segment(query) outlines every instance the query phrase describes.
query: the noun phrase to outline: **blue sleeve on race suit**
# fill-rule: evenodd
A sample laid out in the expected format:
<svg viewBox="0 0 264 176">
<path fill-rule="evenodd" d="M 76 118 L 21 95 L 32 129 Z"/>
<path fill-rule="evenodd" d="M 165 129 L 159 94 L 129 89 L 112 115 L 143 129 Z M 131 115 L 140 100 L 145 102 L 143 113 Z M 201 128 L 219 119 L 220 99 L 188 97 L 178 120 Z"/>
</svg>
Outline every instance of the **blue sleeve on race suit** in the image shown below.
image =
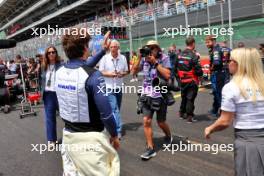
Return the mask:
<svg viewBox="0 0 264 176">
<path fill-rule="evenodd" d="M 93 98 L 97 108 L 100 114 L 100 117 L 103 123 L 107 130 L 110 134 L 113 137 L 117 136 L 116 124 L 115 120 L 114 115 L 112 112 L 112 110 L 107 96 L 106 93 L 105 81 L 101 73 L 102 72 L 97 71 L 93 73 L 86 83 L 86 87 L 88 91 L 92 91 Z"/>
<path fill-rule="evenodd" d="M 102 50 L 94 56 L 88 59 L 87 60 L 86 65 L 88 65 L 90 67 L 95 67 L 96 65 L 105 54 L 106 53 L 105 50 Z"/>
</svg>

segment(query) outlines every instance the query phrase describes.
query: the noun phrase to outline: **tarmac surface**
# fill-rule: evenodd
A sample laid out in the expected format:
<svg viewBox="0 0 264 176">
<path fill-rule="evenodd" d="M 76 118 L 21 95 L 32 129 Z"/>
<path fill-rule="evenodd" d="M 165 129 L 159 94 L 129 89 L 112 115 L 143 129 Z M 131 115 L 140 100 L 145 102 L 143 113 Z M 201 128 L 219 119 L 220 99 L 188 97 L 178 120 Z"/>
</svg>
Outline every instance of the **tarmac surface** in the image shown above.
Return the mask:
<svg viewBox="0 0 264 176">
<path fill-rule="evenodd" d="M 196 104 L 195 112 L 198 122 L 190 124 L 178 117 L 178 113 L 180 102 L 179 92 L 175 93 L 176 103 L 168 109 L 167 119 L 174 137 L 173 145 L 170 149 L 174 148 L 173 152 L 168 150 L 163 144 L 163 133 L 158 127 L 154 116 L 153 125 L 155 147 L 157 151 L 157 156 L 148 161 L 142 161 L 140 155 L 145 149 L 145 140 L 142 123 L 142 117 L 136 113 L 136 106 L 137 94 L 124 94 L 121 110 L 121 114 L 123 122 L 123 127 L 124 135 L 121 142 L 121 147 L 118 152 L 120 157 L 121 167 L 121 176 L 218 176 L 230 176 L 234 175 L 233 162 L 233 151 L 220 151 L 216 154 L 216 148 L 208 148 L 208 145 L 212 147 L 220 144 L 233 145 L 233 131 L 232 127 L 224 131 L 213 134 L 210 140 L 206 140 L 203 135 L 204 128 L 213 122 L 215 119 L 206 115 L 211 106 L 213 97 L 210 93 L 210 89 L 200 88 L 195 104 Z M 33 145 L 46 143 L 44 118 L 43 113 L 43 103 L 34 108 L 37 112 L 37 116 L 31 116 L 19 119 L 19 104 L 16 104 L 12 112 L 8 114 L 0 113 L 0 138 L 1 142 L 0 147 L 0 176 L 62 176 L 62 165 L 60 153 L 57 151 L 40 153 L 34 150 Z M 205 147 L 200 151 L 201 147 L 194 151 L 175 151 L 182 144 L 189 144 L 187 143 Z M 61 138 L 63 124 L 59 117 L 57 119 L 57 129 L 59 138 Z M 140 83 L 126 83 L 129 85 L 137 85 Z"/>
</svg>

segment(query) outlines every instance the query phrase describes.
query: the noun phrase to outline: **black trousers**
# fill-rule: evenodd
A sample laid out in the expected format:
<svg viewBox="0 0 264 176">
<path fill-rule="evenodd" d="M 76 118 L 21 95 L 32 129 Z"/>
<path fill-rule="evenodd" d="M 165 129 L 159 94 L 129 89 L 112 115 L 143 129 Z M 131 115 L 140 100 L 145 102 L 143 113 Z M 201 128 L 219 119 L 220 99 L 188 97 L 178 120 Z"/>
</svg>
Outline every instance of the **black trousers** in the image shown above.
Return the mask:
<svg viewBox="0 0 264 176">
<path fill-rule="evenodd" d="M 181 99 L 182 97 L 180 108 L 180 113 L 185 113 L 189 116 L 193 116 L 194 115 L 194 111 L 195 107 L 194 102 L 198 92 L 198 85 L 193 82 L 191 83 L 181 83 Z"/>
<path fill-rule="evenodd" d="M 10 105 L 10 97 L 8 93 L 7 88 L 0 88 L 0 106 Z"/>
</svg>

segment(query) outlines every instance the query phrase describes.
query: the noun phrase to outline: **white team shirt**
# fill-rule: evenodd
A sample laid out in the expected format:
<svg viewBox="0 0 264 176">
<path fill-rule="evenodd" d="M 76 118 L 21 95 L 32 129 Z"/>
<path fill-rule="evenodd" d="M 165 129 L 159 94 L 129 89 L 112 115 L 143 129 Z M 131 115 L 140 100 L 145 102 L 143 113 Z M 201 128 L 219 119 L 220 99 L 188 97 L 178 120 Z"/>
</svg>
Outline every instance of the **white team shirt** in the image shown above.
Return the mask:
<svg viewBox="0 0 264 176">
<path fill-rule="evenodd" d="M 222 91 L 222 97 L 221 110 L 229 112 L 233 112 L 235 113 L 235 117 L 233 123 L 234 128 L 239 129 L 264 129 L 264 97 L 258 90 L 257 93 L 256 98 L 257 98 L 256 102 L 252 102 L 252 90 L 248 89 L 246 89 L 246 93 L 248 97 L 248 98 L 245 99 L 241 94 L 239 88 L 234 82 L 230 81 L 229 83 L 225 85 Z M 242 83 L 242 84 L 247 85 L 249 84 L 246 79 Z"/>
<path fill-rule="evenodd" d="M 110 52 L 109 54 L 104 55 L 100 62 L 99 67 L 99 71 L 101 71 L 114 72 L 115 70 L 118 72 L 127 72 L 128 70 L 128 66 L 127 62 L 126 57 L 120 54 L 119 54 L 117 58 L 113 58 L 113 57 Z M 113 89 L 119 88 L 122 87 L 123 82 L 123 78 L 114 78 L 104 77 L 106 85 L 106 88 Z"/>
</svg>

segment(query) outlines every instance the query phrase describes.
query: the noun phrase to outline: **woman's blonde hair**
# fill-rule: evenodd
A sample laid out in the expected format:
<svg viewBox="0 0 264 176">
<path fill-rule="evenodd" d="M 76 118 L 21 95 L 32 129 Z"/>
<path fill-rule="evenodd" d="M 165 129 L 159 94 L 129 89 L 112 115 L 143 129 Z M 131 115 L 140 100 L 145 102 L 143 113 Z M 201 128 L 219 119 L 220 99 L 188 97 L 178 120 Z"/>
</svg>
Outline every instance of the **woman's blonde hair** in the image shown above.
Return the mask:
<svg viewBox="0 0 264 176">
<path fill-rule="evenodd" d="M 232 80 L 239 88 L 243 97 L 247 99 L 248 97 L 246 93 L 246 89 L 251 89 L 253 97 L 253 101 L 256 101 L 256 97 L 257 91 L 261 91 L 260 92 L 264 97 L 264 75 L 262 63 L 260 54 L 257 49 L 253 48 L 237 48 L 239 49 L 234 49 L 231 53 L 231 59 L 235 61 L 238 65 L 237 72 L 233 75 L 233 79 Z M 244 80 L 247 80 L 247 85 L 243 84 Z"/>
</svg>

